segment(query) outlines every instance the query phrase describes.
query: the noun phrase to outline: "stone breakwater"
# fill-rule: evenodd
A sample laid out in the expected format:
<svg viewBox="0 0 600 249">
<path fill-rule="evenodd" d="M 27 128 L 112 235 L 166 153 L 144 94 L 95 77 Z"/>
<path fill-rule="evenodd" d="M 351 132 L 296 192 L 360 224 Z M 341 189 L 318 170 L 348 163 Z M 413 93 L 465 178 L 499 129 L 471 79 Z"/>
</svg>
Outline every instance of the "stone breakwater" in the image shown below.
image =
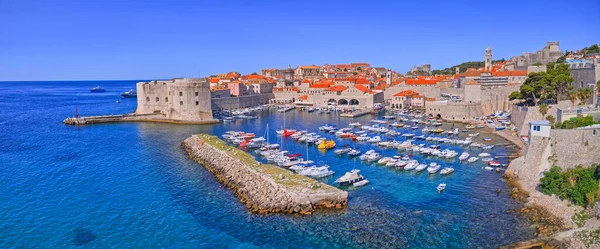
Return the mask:
<svg viewBox="0 0 600 249">
<path fill-rule="evenodd" d="M 192 136 L 182 142 L 182 147 L 188 154 L 190 158 L 201 164 L 212 173 L 222 184 L 231 189 L 240 200 L 250 211 L 263 214 L 274 213 L 287 213 L 310 214 L 316 210 L 326 208 L 343 209 L 347 204 L 347 192 L 319 182 L 313 179 L 299 175 L 273 165 L 262 164 L 254 159 L 251 155 L 231 146 L 214 136 L 201 134 Z"/>
</svg>

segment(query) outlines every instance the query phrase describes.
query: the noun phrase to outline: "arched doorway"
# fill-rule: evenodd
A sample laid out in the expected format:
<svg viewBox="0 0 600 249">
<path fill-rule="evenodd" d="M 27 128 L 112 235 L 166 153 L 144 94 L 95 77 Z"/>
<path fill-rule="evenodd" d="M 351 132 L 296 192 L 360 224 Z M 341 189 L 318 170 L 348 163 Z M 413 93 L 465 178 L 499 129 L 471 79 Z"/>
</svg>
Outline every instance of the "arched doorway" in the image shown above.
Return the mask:
<svg viewBox="0 0 600 249">
<path fill-rule="evenodd" d="M 359 105 L 359 101 L 355 99 L 351 99 L 349 103 L 351 105 Z"/>
<path fill-rule="evenodd" d="M 335 99 L 329 99 L 327 103 L 330 105 L 334 105 L 338 103 L 337 102 Z"/>
<path fill-rule="evenodd" d="M 436 117 L 436 119 L 441 119 L 441 117 L 442 119 L 441 114 L 437 114 Z"/>
<path fill-rule="evenodd" d="M 338 102 L 338 105 L 348 105 L 348 101 L 344 99 L 340 99 Z"/>
</svg>

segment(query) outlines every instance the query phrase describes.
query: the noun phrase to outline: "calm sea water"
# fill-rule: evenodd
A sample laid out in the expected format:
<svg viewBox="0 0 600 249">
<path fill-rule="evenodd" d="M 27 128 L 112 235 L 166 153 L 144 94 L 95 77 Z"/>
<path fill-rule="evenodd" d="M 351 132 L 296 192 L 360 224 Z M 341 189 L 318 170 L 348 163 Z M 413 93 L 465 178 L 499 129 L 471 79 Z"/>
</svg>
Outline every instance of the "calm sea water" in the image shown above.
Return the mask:
<svg viewBox="0 0 600 249">
<path fill-rule="evenodd" d="M 77 127 L 62 125 L 64 117 L 74 116 L 76 106 L 82 115 L 131 113 L 136 107 L 135 99 L 125 99 L 118 105 L 119 93 L 134 88 L 135 81 L 119 81 L 85 82 L 0 82 L 0 200 L 0 248 L 7 248 L 319 248 L 492 248 L 533 237 L 533 232 L 524 218 L 505 212 L 519 207 L 510 197 L 506 185 L 499 174 L 483 170 L 483 163 L 468 165 L 449 160 L 436 160 L 444 166 L 454 166 L 456 170 L 452 176 L 444 177 L 398 171 L 336 156 L 331 151 L 324 153 L 309 147 L 309 159 L 326 162 L 336 172 L 334 176 L 323 181 L 331 183 L 345 172 L 357 167 L 372 182 L 369 186 L 349 190 L 349 204 L 347 210 L 306 216 L 273 215 L 265 216 L 248 213 L 246 209 L 229 190 L 223 188 L 203 167 L 188 159 L 179 146 L 181 141 L 193 134 L 203 132 L 219 135 L 228 130 L 242 130 L 262 135 L 268 122 L 272 140 L 281 142 L 274 131 L 283 125 L 283 114 L 266 111 L 259 114 L 259 119 L 211 126 L 134 123 L 103 124 Z M 333 115 L 292 111 L 286 114 L 287 127 L 317 131 L 318 126 L 329 123 L 343 127 L 355 120 L 343 119 Z M 284 148 L 304 155 L 306 150 L 304 144 L 283 140 Z M 88 89 L 99 84 L 108 90 L 104 93 L 90 93 Z M 435 188 L 441 181 L 448 184 L 446 191 L 438 195 Z M 389 156 L 396 154 L 395 150 L 373 148 Z M 491 154 L 507 154 L 506 148 L 496 147 Z M 365 116 L 356 120 L 366 124 L 373 117 Z M 441 145 L 462 152 L 464 147 Z M 363 143 L 360 147 L 364 152 L 372 147 Z M 433 159 L 417 157 L 419 161 L 431 162 Z M 503 143 L 498 137 L 490 136 L 497 143 Z M 495 194 L 500 187 L 502 194 Z"/>
</svg>

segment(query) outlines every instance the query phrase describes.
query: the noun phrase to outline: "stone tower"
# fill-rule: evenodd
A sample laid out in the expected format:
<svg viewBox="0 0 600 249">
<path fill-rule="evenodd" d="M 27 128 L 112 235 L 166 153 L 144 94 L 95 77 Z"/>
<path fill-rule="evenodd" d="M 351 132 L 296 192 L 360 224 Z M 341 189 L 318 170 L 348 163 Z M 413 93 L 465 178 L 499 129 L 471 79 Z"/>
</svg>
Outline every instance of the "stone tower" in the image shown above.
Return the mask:
<svg viewBox="0 0 600 249">
<path fill-rule="evenodd" d="M 388 87 L 391 86 L 392 82 L 392 72 L 390 68 L 388 67 L 386 74 L 386 82 Z"/>
<path fill-rule="evenodd" d="M 456 75 L 460 74 L 460 67 L 456 66 L 458 67 L 455 67 L 455 74 L 458 74 Z"/>
<path fill-rule="evenodd" d="M 486 49 L 485 62 L 485 71 L 491 71 L 492 69 L 492 51 L 489 45 L 488 46 Z"/>
</svg>

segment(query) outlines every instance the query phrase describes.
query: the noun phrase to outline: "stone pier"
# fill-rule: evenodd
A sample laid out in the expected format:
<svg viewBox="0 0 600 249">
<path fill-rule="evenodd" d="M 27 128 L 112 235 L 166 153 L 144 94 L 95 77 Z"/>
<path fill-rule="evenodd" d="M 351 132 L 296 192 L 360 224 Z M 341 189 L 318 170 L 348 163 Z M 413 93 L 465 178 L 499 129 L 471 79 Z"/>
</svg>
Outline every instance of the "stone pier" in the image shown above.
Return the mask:
<svg viewBox="0 0 600 249">
<path fill-rule="evenodd" d="M 190 158 L 196 161 L 212 172 L 219 182 L 231 189 L 240 200 L 250 211 L 263 214 L 284 212 L 289 213 L 310 214 L 319 209 L 331 208 L 342 209 L 347 205 L 347 192 L 307 177 L 296 174 L 276 166 L 268 164 L 263 164 L 255 160 L 251 155 L 236 148 L 228 145 L 217 137 L 204 134 L 199 134 L 182 141 L 182 147 L 188 154 Z"/>
</svg>

